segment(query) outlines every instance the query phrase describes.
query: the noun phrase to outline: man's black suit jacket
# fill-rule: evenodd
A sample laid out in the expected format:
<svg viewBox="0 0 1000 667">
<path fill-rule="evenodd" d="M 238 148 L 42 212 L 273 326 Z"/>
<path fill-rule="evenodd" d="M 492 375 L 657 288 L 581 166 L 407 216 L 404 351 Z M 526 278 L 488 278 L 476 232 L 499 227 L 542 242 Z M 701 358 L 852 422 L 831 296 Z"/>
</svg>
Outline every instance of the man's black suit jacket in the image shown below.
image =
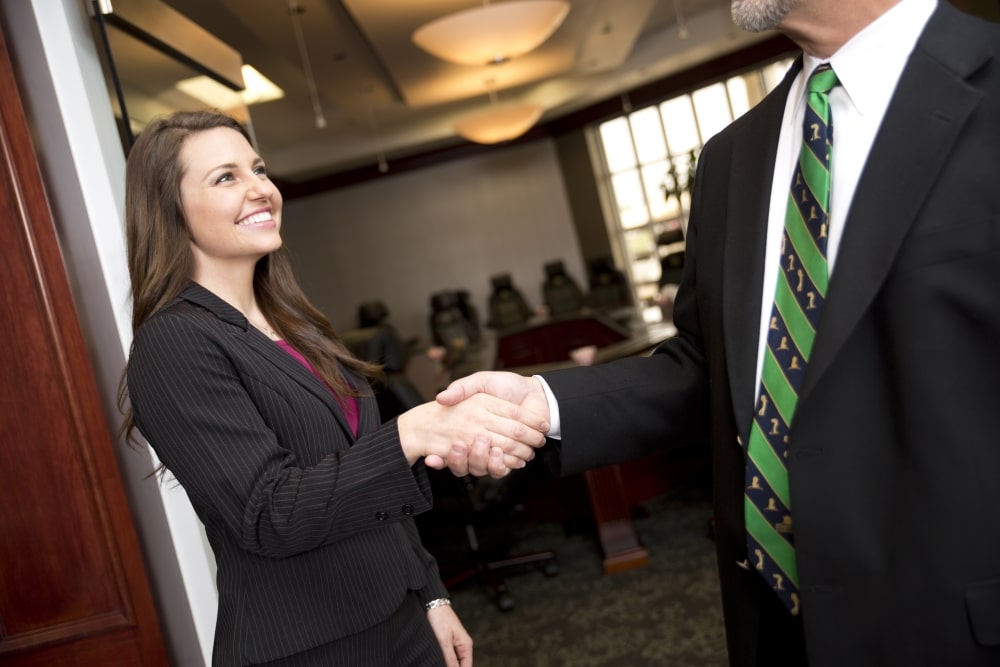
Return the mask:
<svg viewBox="0 0 1000 667">
<path fill-rule="evenodd" d="M 1000 334 L 1000 27 L 970 18 L 943 2 L 936 10 L 910 58 L 893 97 L 854 196 L 791 433 L 790 484 L 806 643 L 811 665 L 1000 665 Z M 711 440 L 717 546 L 731 664 L 752 665 L 759 614 L 746 563 L 743 514 L 744 452 L 752 417 L 765 236 L 773 163 L 790 76 L 772 95 L 709 142 L 700 156 L 688 233 L 686 270 L 674 310 L 679 334 L 647 358 L 544 374 L 558 400 L 563 427 L 557 463 L 567 473 L 633 457 L 706 433 Z"/>
<path fill-rule="evenodd" d="M 408 590 L 417 590 L 423 602 L 446 595 L 434 559 L 422 548 L 412 516 L 431 507 L 431 490 L 422 464 L 411 470 L 401 450 L 394 419 L 381 427 L 375 401 L 369 394 L 359 399 L 359 435 L 356 439 L 331 391 L 294 357 L 252 327 L 238 310 L 195 283 L 181 296 L 143 324 L 137 332 L 128 367 L 128 388 L 139 429 L 185 490 L 205 528 L 217 562 L 219 603 L 213 662 L 222 666 L 256 663 L 290 655 L 373 626 L 398 608 Z M 351 377 L 356 387 L 368 387 L 360 377 Z"/>
</svg>

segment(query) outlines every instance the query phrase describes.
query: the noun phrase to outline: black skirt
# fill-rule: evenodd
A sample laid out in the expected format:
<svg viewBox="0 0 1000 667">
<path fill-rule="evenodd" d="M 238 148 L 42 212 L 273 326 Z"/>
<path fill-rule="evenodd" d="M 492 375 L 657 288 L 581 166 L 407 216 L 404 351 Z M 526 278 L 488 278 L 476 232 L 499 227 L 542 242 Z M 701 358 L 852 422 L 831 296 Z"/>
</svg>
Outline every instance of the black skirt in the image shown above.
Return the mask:
<svg viewBox="0 0 1000 667">
<path fill-rule="evenodd" d="M 260 664 L 271 667 L 443 667 L 445 663 L 441 648 L 427 619 L 427 613 L 421 604 L 415 592 L 410 592 L 396 612 L 384 621 L 371 628 L 295 655 Z"/>
</svg>

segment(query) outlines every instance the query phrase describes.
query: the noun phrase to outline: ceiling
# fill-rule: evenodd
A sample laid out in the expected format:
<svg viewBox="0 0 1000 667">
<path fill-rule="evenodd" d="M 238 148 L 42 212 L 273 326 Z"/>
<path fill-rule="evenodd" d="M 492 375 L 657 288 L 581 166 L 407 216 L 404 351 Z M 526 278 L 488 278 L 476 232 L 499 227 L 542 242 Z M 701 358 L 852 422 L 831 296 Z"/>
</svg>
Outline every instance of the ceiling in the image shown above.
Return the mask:
<svg viewBox="0 0 1000 667">
<path fill-rule="evenodd" d="M 250 106 L 250 120 L 260 150 L 273 176 L 293 183 L 381 162 L 391 171 L 393 159 L 464 142 L 451 130 L 455 119 L 489 108 L 488 84 L 496 89 L 499 102 L 532 102 L 544 106 L 543 123 L 738 48 L 763 38 L 736 30 L 729 17 L 729 0 L 573 0 L 566 21 L 545 44 L 529 54 L 497 66 L 453 66 L 426 53 L 414 45 L 409 36 L 422 24 L 449 13 L 481 5 L 481 0 L 290 0 L 249 0 L 141 0 L 166 4 L 233 48 L 249 63 L 285 90 L 283 99 Z M 309 83 L 290 7 L 296 7 L 325 127 L 318 127 Z"/>
</svg>

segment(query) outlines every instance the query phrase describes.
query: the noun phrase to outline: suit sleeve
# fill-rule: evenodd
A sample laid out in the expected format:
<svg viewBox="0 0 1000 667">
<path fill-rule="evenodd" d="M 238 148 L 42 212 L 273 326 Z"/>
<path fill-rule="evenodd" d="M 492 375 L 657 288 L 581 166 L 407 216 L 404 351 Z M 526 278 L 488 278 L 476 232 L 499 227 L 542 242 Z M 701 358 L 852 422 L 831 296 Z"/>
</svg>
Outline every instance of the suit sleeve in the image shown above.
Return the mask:
<svg viewBox="0 0 1000 667">
<path fill-rule="evenodd" d="M 696 268 L 697 242 L 694 210 L 688 230 L 684 274 L 675 300 L 674 322 L 679 334 L 661 344 L 650 357 L 633 357 L 588 367 L 576 367 L 542 374 L 559 404 L 561 439 L 547 446 L 546 460 L 555 474 L 566 475 L 651 454 L 661 449 L 704 444 L 708 440 L 709 422 L 708 363 L 696 295 L 698 278 Z M 700 179 L 696 178 L 694 205 L 696 210 Z"/>
<path fill-rule="evenodd" d="M 137 333 L 127 371 L 129 394 L 138 427 L 162 461 L 186 491 L 207 529 L 219 526 L 237 536 L 241 548 L 268 557 L 288 557 L 426 511 L 430 506 L 430 488 L 415 476 L 402 453 L 395 421 L 388 422 L 350 446 L 334 440 L 338 433 L 333 423 L 316 425 L 330 439 L 328 454 L 311 467 L 302 467 L 291 450 L 266 423 L 261 412 L 285 409 L 282 405 L 258 406 L 253 402 L 216 332 L 210 332 L 190 317 L 162 313 L 146 322 Z"/>
</svg>

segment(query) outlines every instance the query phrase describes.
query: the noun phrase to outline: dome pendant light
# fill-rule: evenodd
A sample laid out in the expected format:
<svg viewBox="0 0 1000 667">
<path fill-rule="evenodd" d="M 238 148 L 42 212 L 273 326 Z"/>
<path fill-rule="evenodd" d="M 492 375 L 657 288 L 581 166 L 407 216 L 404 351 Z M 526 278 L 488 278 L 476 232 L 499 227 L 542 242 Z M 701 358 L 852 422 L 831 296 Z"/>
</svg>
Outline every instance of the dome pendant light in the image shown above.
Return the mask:
<svg viewBox="0 0 1000 667">
<path fill-rule="evenodd" d="M 440 59 L 463 65 L 477 65 L 498 64 L 517 57 L 536 49 L 554 33 L 565 19 L 570 9 L 569 3 L 563 0 L 514 0 L 491 5 L 485 0 L 483 6 L 457 12 L 427 23 L 413 33 L 412 39 L 416 45 Z"/>
<path fill-rule="evenodd" d="M 536 104 L 516 104 L 499 106 L 494 82 L 491 78 L 485 82 L 488 88 L 491 106 L 489 110 L 461 118 L 454 125 L 455 131 L 466 140 L 482 144 L 493 144 L 511 140 L 524 134 L 534 126 L 543 113 L 543 106 Z"/>
</svg>

